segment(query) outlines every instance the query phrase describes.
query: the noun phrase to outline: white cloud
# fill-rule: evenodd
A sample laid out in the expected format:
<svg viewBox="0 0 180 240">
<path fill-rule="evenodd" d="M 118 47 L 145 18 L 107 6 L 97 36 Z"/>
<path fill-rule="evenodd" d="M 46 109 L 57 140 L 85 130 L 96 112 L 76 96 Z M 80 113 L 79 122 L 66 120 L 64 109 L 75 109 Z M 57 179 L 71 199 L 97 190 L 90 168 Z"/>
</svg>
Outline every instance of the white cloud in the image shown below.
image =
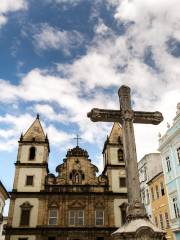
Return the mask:
<svg viewBox="0 0 180 240">
<path fill-rule="evenodd" d="M 21 10 L 26 10 L 28 6 L 27 4 L 27 0 L 15 0 L 17 1 L 11 0 L 1 0 L 0 3 L 0 28 L 8 21 L 8 17 L 6 15 L 7 13 L 12 12 L 18 11 Z"/>
<path fill-rule="evenodd" d="M 33 37 L 34 39 L 34 44 L 37 49 L 39 48 L 43 50 L 52 49 L 58 49 L 62 51 L 66 54 L 70 54 L 70 49 L 78 46 L 83 42 L 83 38 L 81 34 L 78 32 L 74 30 L 75 31 L 68 31 L 62 30 L 62 31 L 56 28 L 51 26 L 46 23 L 43 23 L 37 30 L 36 28 L 36 32 Z"/>
<path fill-rule="evenodd" d="M 178 40 L 180 35 L 177 30 L 180 22 L 178 12 L 175 8 L 179 9 L 180 3 L 174 0 L 169 5 L 169 1 L 140 0 L 128 1 L 124 0 L 119 2 L 115 16 L 116 20 L 126 25 L 127 29 L 124 35 L 118 35 L 109 30 L 102 21 L 98 23 L 95 29 L 97 35 L 93 38 L 92 44 L 87 50 L 86 54 L 70 64 L 57 64 L 57 71 L 55 76 L 47 70 L 33 69 L 23 77 L 19 85 L 15 86 L 3 80 L 0 81 L 1 101 L 15 102 L 21 99 L 28 102 L 33 101 L 35 105 L 35 110 L 38 111 L 51 121 L 60 121 L 70 123 L 76 123 L 79 127 L 81 136 L 87 141 L 91 143 L 96 143 L 102 148 L 104 139 L 109 130 L 109 125 L 104 123 L 92 123 L 86 116 L 87 112 L 93 107 L 112 108 L 119 108 L 118 95 L 115 93 L 104 91 L 112 87 L 117 89 L 120 85 L 125 84 L 129 85 L 132 89 L 134 105 L 134 109 L 150 111 L 158 110 L 163 112 L 165 119 L 164 123 L 158 126 L 137 125 L 135 128 L 136 132 L 137 150 L 139 158 L 144 154 L 157 149 L 158 141 L 158 131 L 164 132 L 166 128 L 166 122 L 171 121 L 175 115 L 176 105 L 179 100 L 179 93 L 180 85 L 179 81 L 180 71 L 180 64 L 179 59 L 172 55 L 167 45 L 167 41 L 172 37 Z M 47 25 L 47 29 L 50 33 L 42 31 L 44 37 L 47 36 L 45 40 L 39 36 L 42 41 L 40 44 L 41 48 L 46 48 L 48 45 L 54 48 L 59 47 L 63 38 L 59 40 L 61 35 L 59 31 Z M 51 136 L 55 135 L 57 140 L 53 143 L 58 142 L 58 138 L 68 142 L 69 134 L 58 132 L 51 125 L 50 132 Z M 144 60 L 146 54 L 149 49 L 151 56 L 151 64 L 147 64 Z M 58 113 L 52 108 L 54 101 L 64 112 Z M 135 24 L 125 24 L 129 21 Z M 104 34 L 107 30 L 109 34 Z"/>
</svg>

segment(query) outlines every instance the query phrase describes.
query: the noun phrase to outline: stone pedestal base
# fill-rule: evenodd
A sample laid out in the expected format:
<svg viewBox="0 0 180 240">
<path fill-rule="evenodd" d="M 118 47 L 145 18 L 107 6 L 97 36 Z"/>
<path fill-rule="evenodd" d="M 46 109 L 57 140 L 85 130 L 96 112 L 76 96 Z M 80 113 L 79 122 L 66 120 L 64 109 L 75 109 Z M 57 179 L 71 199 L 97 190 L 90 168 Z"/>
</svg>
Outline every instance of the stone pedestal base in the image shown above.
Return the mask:
<svg viewBox="0 0 180 240">
<path fill-rule="evenodd" d="M 125 224 L 120 228 L 112 234 L 115 240 L 126 240 L 124 239 L 133 240 L 163 240 L 165 235 L 165 232 L 155 226 L 147 219 L 133 219 Z"/>
</svg>

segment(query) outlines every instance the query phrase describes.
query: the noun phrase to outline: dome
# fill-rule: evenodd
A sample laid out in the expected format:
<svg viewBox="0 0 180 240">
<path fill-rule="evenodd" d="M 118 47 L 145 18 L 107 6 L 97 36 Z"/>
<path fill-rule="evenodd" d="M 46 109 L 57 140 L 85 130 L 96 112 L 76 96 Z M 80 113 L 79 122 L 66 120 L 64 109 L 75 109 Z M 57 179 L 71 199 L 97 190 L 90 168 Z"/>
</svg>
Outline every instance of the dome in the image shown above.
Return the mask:
<svg viewBox="0 0 180 240">
<path fill-rule="evenodd" d="M 66 157 L 84 157 L 88 158 L 89 156 L 87 151 L 83 149 L 78 146 L 74 147 L 76 148 L 70 149 L 69 149 L 66 155 Z"/>
</svg>

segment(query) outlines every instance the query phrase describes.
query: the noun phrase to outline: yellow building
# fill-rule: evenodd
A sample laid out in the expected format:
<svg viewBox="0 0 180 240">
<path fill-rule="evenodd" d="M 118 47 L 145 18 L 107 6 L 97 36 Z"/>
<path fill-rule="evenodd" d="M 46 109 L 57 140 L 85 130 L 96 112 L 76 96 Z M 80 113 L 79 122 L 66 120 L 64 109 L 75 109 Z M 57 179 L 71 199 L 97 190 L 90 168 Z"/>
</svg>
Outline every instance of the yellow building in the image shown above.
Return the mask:
<svg viewBox="0 0 180 240">
<path fill-rule="evenodd" d="M 148 182 L 149 187 L 151 194 L 151 200 L 152 214 L 152 218 L 156 226 L 162 229 L 166 232 L 166 237 L 168 240 L 172 240 L 174 239 L 173 234 L 170 228 L 170 216 L 168 202 L 167 193 L 165 188 L 164 177 L 163 172 L 160 172 Z"/>
</svg>

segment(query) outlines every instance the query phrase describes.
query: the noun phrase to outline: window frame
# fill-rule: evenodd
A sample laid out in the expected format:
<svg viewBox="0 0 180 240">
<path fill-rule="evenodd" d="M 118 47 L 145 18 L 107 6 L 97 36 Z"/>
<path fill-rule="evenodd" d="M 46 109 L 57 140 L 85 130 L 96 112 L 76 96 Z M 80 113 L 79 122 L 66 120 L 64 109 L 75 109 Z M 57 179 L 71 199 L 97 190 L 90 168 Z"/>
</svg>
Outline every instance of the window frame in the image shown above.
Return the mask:
<svg viewBox="0 0 180 240">
<path fill-rule="evenodd" d="M 154 189 L 155 188 L 151 187 L 151 196 L 153 202 L 155 200 Z"/>
<path fill-rule="evenodd" d="M 159 186 L 157 185 L 155 186 L 156 194 L 156 198 L 159 199 L 160 197 L 159 190 Z"/>
<path fill-rule="evenodd" d="M 166 224 L 166 228 L 170 228 L 170 224 L 168 211 L 167 213 L 166 211 L 164 215 L 165 215 Z"/>
<path fill-rule="evenodd" d="M 166 195 L 165 194 L 165 190 L 164 183 L 162 182 L 160 182 L 161 197 L 162 196 Z"/>
<path fill-rule="evenodd" d="M 34 175 L 26 175 L 26 179 L 25 186 L 34 186 Z M 31 177 L 32 177 L 32 184 L 28 184 L 28 178 Z"/>
<path fill-rule="evenodd" d="M 70 209 L 69 212 L 69 226 L 84 226 L 84 210 L 82 209 Z M 71 218 L 71 213 L 74 213 L 74 216 L 72 217 Z M 80 216 L 80 213 L 82 213 L 82 216 Z M 73 218 L 73 224 L 71 221 Z M 80 222 L 82 219 L 82 225 Z"/>
<path fill-rule="evenodd" d="M 179 145 L 176 149 L 177 158 L 178 162 L 179 165 L 180 163 L 180 147 Z"/>
<path fill-rule="evenodd" d="M 35 161 L 36 157 L 36 152 L 37 150 L 35 146 L 30 146 L 29 151 L 29 156 L 28 160 L 31 161 Z M 31 153 L 32 149 L 34 149 L 34 154 L 33 152 L 34 158 L 31 158 L 32 151 Z"/>
<path fill-rule="evenodd" d="M 180 217 L 180 213 L 179 209 L 177 196 L 173 196 L 172 198 L 172 202 L 174 213 L 175 218 L 179 218 Z"/>
<path fill-rule="evenodd" d="M 119 177 L 119 187 L 122 188 L 126 188 L 127 186 L 126 177 L 121 177 L 123 176 Z M 125 184 L 121 185 L 122 181 L 123 178 L 124 183 Z"/>
<path fill-rule="evenodd" d="M 53 226 L 53 225 L 57 225 L 58 221 L 58 210 L 56 206 L 51 206 L 50 208 L 49 206 L 48 213 L 48 225 Z M 52 210 L 56 210 L 56 216 L 50 216 Z M 50 223 L 51 220 L 53 220 L 56 219 L 56 223 Z"/>
<path fill-rule="evenodd" d="M 25 227 L 30 226 L 31 212 L 31 210 L 33 206 L 29 204 L 31 203 L 28 202 L 23 203 L 20 207 L 21 209 L 20 217 L 19 226 L 22 227 L 27 226 Z M 25 223 L 23 222 L 24 220 L 23 215 L 25 211 L 28 212 L 28 217 L 25 221 Z"/>
<path fill-rule="evenodd" d="M 95 225 L 98 226 L 103 226 L 104 224 L 104 209 L 96 209 L 95 212 Z M 98 211 L 102 213 L 102 217 L 97 216 Z M 98 221 L 101 221 L 101 223 L 98 223 Z"/>
<path fill-rule="evenodd" d="M 119 162 L 121 163 L 124 162 L 124 154 L 122 149 L 120 149 L 122 148 L 118 149 L 117 153 L 118 161 Z"/>
<path fill-rule="evenodd" d="M 169 172 L 173 169 L 171 169 L 171 164 L 170 157 L 168 156 L 166 156 L 165 160 L 166 158 L 166 164 L 167 172 Z"/>
<path fill-rule="evenodd" d="M 161 214 L 159 214 L 160 225 L 162 230 L 164 229 L 163 215 Z"/>
</svg>

